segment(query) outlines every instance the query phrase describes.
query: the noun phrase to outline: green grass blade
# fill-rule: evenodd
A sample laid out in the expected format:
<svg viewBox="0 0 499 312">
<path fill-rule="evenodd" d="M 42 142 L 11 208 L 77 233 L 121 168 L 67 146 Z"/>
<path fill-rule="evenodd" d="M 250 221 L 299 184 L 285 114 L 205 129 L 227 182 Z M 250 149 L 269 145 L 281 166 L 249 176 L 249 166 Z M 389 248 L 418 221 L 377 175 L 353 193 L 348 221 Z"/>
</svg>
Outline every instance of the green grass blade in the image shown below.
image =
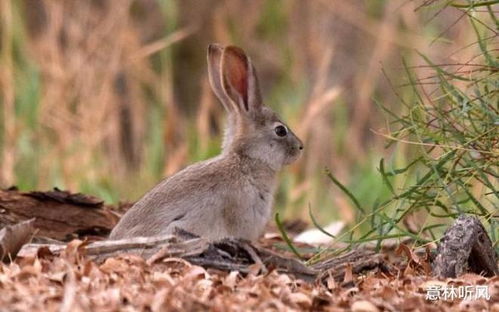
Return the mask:
<svg viewBox="0 0 499 312">
<path fill-rule="evenodd" d="M 327 175 L 335 185 L 343 191 L 350 199 L 354 204 L 357 209 L 363 214 L 365 214 L 365 211 L 361 206 L 359 202 L 355 196 L 340 182 L 335 178 L 329 170 L 330 169 L 326 169 L 326 173 Z"/>
<path fill-rule="evenodd" d="M 326 235 L 334 239 L 336 238 L 335 235 L 331 234 L 321 227 L 313 215 L 312 212 L 310 204 L 309 205 L 309 215 L 312 221 L 312 222 L 317 229 Z"/>
<path fill-rule="evenodd" d="M 279 213 L 276 213 L 275 216 L 275 221 L 278 228 L 280 232 L 282 237 L 290 249 L 299 259 L 304 260 L 304 257 L 301 255 L 293 244 L 291 240 L 288 236 L 279 218 Z"/>
</svg>

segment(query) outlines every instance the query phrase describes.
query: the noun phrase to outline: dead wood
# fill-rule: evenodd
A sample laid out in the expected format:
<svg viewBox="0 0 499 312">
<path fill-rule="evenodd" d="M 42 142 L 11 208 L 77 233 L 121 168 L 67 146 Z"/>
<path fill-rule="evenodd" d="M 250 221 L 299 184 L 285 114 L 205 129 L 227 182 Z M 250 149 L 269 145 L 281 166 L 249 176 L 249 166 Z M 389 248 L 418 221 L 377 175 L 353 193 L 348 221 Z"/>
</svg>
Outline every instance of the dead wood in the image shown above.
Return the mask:
<svg viewBox="0 0 499 312">
<path fill-rule="evenodd" d="M 262 248 L 258 248 L 243 240 L 227 239 L 213 243 L 209 243 L 204 239 L 196 237 L 183 240 L 176 236 L 169 235 L 158 237 L 139 237 L 130 239 L 97 241 L 82 246 L 80 250 L 91 259 L 99 263 L 110 257 L 126 254 L 135 254 L 147 259 L 148 263 L 158 262 L 165 258 L 175 257 L 182 258 L 193 264 L 208 268 L 216 269 L 224 271 L 238 271 L 242 273 L 249 273 L 255 263 L 263 265 L 261 269 L 263 273 L 268 268 L 275 269 L 283 273 L 287 273 L 302 279 L 310 281 L 315 279 L 317 272 L 307 267 L 296 259 L 288 258 Z M 65 244 L 48 244 L 32 243 L 24 246 L 17 255 L 21 257 L 35 257 L 40 249 L 48 249 L 53 255 L 58 255 L 67 248 Z"/>
<path fill-rule="evenodd" d="M 332 275 L 337 281 L 342 281 L 347 271 L 357 274 L 371 270 L 389 271 L 388 267 L 381 255 L 365 250 L 355 250 L 342 256 L 325 260 L 311 267 L 305 265 L 297 259 L 286 257 L 264 248 L 255 246 L 247 241 L 236 239 L 225 239 L 218 242 L 210 243 L 204 239 L 187 235 L 182 235 L 183 237 L 169 235 L 160 237 L 141 237 L 129 239 L 100 241 L 82 245 L 80 250 L 90 258 L 99 263 L 110 257 L 126 254 L 133 254 L 141 256 L 150 264 L 172 257 L 182 258 L 195 265 L 225 271 L 238 271 L 244 274 L 254 271 L 255 266 L 263 273 L 272 270 L 292 275 L 303 280 L 311 282 L 317 279 L 324 281 Z M 24 257 L 33 257 L 38 254 L 40 249 L 49 250 L 53 254 L 57 255 L 67 248 L 65 244 L 27 244 L 21 250 L 17 256 Z"/>
<path fill-rule="evenodd" d="M 34 227 L 39 230 L 38 235 L 60 240 L 68 240 L 81 235 L 91 235 L 105 237 L 118 221 L 118 217 L 99 199 L 90 196 L 79 194 L 74 194 L 56 189 L 48 192 L 20 192 L 15 189 L 11 189 L 6 191 L 0 190 L 0 228 L 30 219 L 35 217 Z"/>
<path fill-rule="evenodd" d="M 386 273 L 391 273 L 393 270 L 382 254 L 378 254 L 371 250 L 361 249 L 355 249 L 343 255 L 327 259 L 313 265 L 312 268 L 320 273 L 317 279 L 326 284 L 328 279 L 332 277 L 336 281 L 344 281 L 346 274 L 350 272 L 354 274 L 360 274 L 375 270 Z"/>
<path fill-rule="evenodd" d="M 319 272 L 316 270 L 305 265 L 300 261 L 294 258 L 285 257 L 267 249 L 260 248 L 258 251 L 259 255 L 266 266 L 270 268 L 275 268 L 278 272 L 283 273 L 290 274 L 296 277 L 306 281 L 310 281 L 315 280 Z"/>
<path fill-rule="evenodd" d="M 432 266 L 433 272 L 436 276 L 445 277 L 456 277 L 470 270 L 475 273 L 490 276 L 499 275 L 496 254 L 491 241 L 481 223 L 476 217 L 467 215 L 461 215 L 452 226 L 447 229 L 438 246 L 436 256 Z"/>
<path fill-rule="evenodd" d="M 253 265 L 264 266 L 259 268 L 262 273 L 266 273 L 270 269 L 274 269 L 281 273 L 286 273 L 307 281 L 311 281 L 315 279 L 317 272 L 309 268 L 299 261 L 295 259 L 282 256 L 264 248 L 257 247 L 244 240 L 234 239 L 224 239 L 224 240 L 210 244 L 204 252 L 198 255 L 185 257 L 183 258 L 194 264 L 205 267 L 217 269 L 225 271 L 238 271 L 242 273 L 249 273 L 252 269 Z"/>
<path fill-rule="evenodd" d="M 165 257 L 179 257 L 202 252 L 208 244 L 206 240 L 199 238 L 195 238 L 188 240 L 179 240 L 173 235 L 156 237 L 138 237 L 129 239 L 115 240 L 106 240 L 94 242 L 84 245 L 81 249 L 86 255 L 97 262 L 101 262 L 108 258 L 122 254 L 128 253 L 138 255 L 148 259 L 154 256 L 159 259 L 162 258 L 154 255 L 159 252 Z M 40 248 L 48 248 L 50 252 L 57 255 L 66 249 L 66 244 L 48 244 L 32 243 L 24 246 L 17 256 L 24 257 L 31 257 L 35 256 Z"/>
</svg>

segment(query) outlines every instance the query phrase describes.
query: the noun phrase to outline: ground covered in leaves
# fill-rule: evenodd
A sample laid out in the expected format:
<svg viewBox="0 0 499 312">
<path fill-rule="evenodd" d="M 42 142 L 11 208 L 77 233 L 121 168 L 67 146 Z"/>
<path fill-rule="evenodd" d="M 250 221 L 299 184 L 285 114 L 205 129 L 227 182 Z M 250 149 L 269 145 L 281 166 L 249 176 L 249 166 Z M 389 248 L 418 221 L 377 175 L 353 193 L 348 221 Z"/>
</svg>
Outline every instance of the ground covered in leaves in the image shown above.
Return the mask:
<svg viewBox="0 0 499 312">
<path fill-rule="evenodd" d="M 415 264 L 401 262 L 395 266 L 395 274 L 387 274 L 377 271 L 357 275 L 347 272 L 341 280 L 327 279 L 323 282 L 306 282 L 273 270 L 261 275 L 257 266 L 246 277 L 237 272 L 224 272 L 201 268 L 178 258 L 169 258 L 150 264 L 139 256 L 127 255 L 109 258 L 101 263 L 94 262 L 81 252 L 82 241 L 74 240 L 62 254 L 55 256 L 47 250 L 39 250 L 37 257 L 18 258 L 10 264 L 0 264 L 0 311 L 165 311 L 193 311 L 202 310 L 225 311 L 301 311 L 305 310 L 324 311 L 499 311 L 499 277 L 485 278 L 479 275 L 467 274 L 457 279 L 439 280 L 426 275 Z M 435 285 L 441 287 L 487 286 L 490 299 L 464 300 L 456 298 L 452 300 L 426 300 L 427 288 Z"/>
</svg>

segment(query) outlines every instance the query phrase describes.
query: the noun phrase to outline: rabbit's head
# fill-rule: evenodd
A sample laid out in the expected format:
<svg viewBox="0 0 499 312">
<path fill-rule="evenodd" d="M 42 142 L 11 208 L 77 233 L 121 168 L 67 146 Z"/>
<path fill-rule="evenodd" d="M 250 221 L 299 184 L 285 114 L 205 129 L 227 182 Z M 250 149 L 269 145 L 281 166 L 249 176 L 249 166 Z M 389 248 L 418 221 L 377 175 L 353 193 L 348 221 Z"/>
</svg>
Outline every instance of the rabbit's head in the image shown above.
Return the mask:
<svg viewBox="0 0 499 312">
<path fill-rule="evenodd" d="M 209 78 L 212 89 L 219 99 L 228 113 L 228 123 L 225 133 L 223 145 L 224 154 L 234 152 L 251 158 L 261 160 L 275 170 L 280 169 L 283 165 L 290 164 L 298 158 L 303 148 L 302 142 L 273 111 L 262 103 L 257 76 L 250 59 L 241 48 L 233 46 L 222 47 L 216 44 L 211 44 L 208 49 L 208 64 Z"/>
</svg>

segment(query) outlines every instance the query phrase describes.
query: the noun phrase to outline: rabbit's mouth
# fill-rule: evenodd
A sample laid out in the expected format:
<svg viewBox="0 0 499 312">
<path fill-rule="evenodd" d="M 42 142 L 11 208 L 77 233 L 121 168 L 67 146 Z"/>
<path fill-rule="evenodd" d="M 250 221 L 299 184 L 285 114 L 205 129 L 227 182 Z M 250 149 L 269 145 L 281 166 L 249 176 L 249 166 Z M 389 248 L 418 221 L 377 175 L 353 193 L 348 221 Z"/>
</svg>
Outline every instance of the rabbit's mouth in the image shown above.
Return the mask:
<svg viewBox="0 0 499 312">
<path fill-rule="evenodd" d="M 301 156 L 302 152 L 302 150 L 298 148 L 292 147 L 289 152 L 288 154 L 289 156 L 284 159 L 284 165 L 288 165 L 294 162 Z"/>
</svg>

